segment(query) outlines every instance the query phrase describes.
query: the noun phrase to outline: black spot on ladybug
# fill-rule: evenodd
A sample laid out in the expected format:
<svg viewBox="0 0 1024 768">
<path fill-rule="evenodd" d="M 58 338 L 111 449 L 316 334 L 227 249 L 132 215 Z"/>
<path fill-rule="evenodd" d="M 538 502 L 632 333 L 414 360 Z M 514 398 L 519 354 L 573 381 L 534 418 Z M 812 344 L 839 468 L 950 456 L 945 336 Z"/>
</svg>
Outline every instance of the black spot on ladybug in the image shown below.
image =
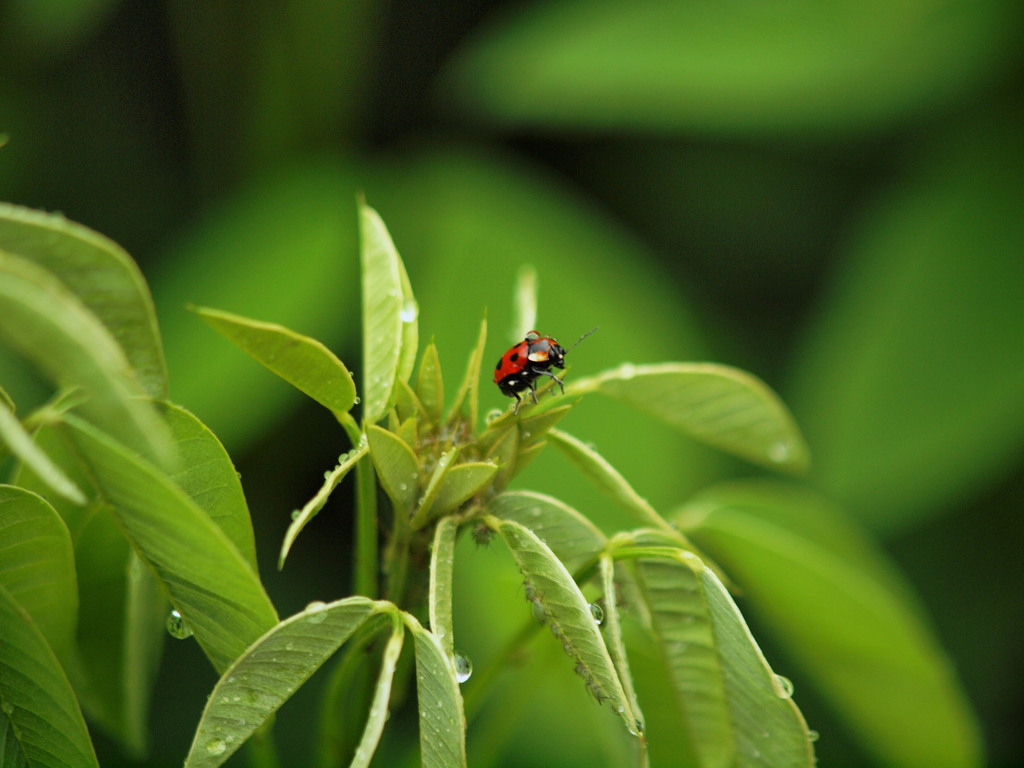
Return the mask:
<svg viewBox="0 0 1024 768">
<path fill-rule="evenodd" d="M 517 353 L 512 353 L 509 357 L 509 361 L 514 363 L 515 362 L 519 359 L 519 354 Z"/>
</svg>

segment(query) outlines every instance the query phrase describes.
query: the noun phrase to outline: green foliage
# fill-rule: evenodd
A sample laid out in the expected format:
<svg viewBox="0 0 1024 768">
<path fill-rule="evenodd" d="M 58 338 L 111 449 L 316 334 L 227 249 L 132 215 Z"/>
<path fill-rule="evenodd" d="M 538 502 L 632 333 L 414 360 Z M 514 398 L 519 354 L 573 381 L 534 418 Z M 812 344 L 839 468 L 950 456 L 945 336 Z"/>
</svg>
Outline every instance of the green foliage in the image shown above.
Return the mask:
<svg viewBox="0 0 1024 768">
<path fill-rule="evenodd" d="M 0 272 L 0 479 L 39 496 L 30 530 L 53 548 L 54 579 L 67 585 L 55 517 L 71 539 L 78 615 L 57 600 L 76 658 L 54 647 L 105 764 L 180 765 L 213 675 L 195 641 L 176 641 L 153 697 L 171 604 L 72 439 L 63 414 L 84 419 L 168 478 L 235 548 L 227 569 L 260 556 L 260 583 L 282 613 L 355 594 L 409 609 L 450 656 L 460 649 L 476 661 L 474 677 L 459 687 L 440 664 L 437 692 L 464 692 L 473 765 L 585 765 L 636 764 L 647 749 L 588 699 L 559 645 L 524 617 L 519 572 L 497 533 L 464 513 L 476 502 L 540 536 L 606 618 L 600 630 L 632 707 L 642 701 L 651 764 L 691 768 L 696 752 L 678 741 L 685 722 L 637 577 L 640 560 L 612 554 L 636 539 L 696 554 L 732 593 L 775 667 L 792 677 L 822 765 L 1024 762 L 1015 723 L 1022 659 L 1012 620 L 1024 610 L 1024 570 L 1018 567 L 1024 422 L 1022 228 L 1021 3 L 969 0 L 623 4 L 577 0 L 464 3 L 426 12 L 416 4 L 353 3 L 9 0 L 0 11 L 0 197 L 67 214 L 0 205 L 0 249 L 34 268 Z M 315 678 L 228 763 L 347 765 L 367 732 L 392 615 L 380 613 L 360 627 L 329 663 L 318 713 Z M 188 305 L 289 329 L 283 339 L 317 339 L 348 367 L 364 401 L 381 396 L 383 418 L 367 425 L 363 405 L 329 414 L 205 327 Z M 743 390 L 739 368 L 754 371 L 779 393 L 800 424 L 792 464 L 722 388 L 707 415 L 736 421 L 717 449 L 686 436 L 702 425 L 672 419 L 699 395 L 692 362 L 612 396 L 618 374 L 678 361 L 721 361 Z M 405 258 L 385 281 L 400 292 L 402 328 L 390 395 L 366 386 L 358 238 L 364 197 L 380 210 Z M 534 326 L 569 343 L 593 325 L 601 329 L 569 356 L 568 386 L 608 379 L 606 397 L 546 395 L 517 419 L 488 412 L 507 403 L 488 380 L 497 356 Z M 405 636 L 375 764 L 417 764 L 411 642 Z M 784 471 L 792 482 L 735 483 L 735 478 Z M 28 550 L 10 524 L 1 528 L 19 558 Z M 11 720 L 0 722 L 0 743 L 18 746 Z M 54 644 L 54 610 L 37 628 Z M 437 762 L 457 763 L 457 741 Z M 280 547 L 288 570 L 272 568 Z"/>
<path fill-rule="evenodd" d="M 145 715 L 160 647 L 156 638 L 171 603 L 176 637 L 193 635 L 219 676 L 195 731 L 186 766 L 220 766 L 250 739 L 266 752 L 276 712 L 343 647 L 326 693 L 324 712 L 347 706 L 343 728 L 326 717 L 318 758 L 367 767 L 388 737 L 388 712 L 416 689 L 421 765 L 433 768 L 467 765 L 466 734 L 495 679 L 544 623 L 569 657 L 562 667 L 623 724 L 616 737 L 638 766 L 648 766 L 660 743 L 673 742 L 686 765 L 812 766 L 814 736 L 794 703 L 792 685 L 772 670 L 719 574 L 734 580 L 793 658 L 872 748 L 888 762 L 910 765 L 922 757 L 960 767 L 980 764 L 972 716 L 906 585 L 865 535 L 811 493 L 778 484 L 713 487 L 665 517 L 595 448 L 555 427 L 594 392 L 601 392 L 711 445 L 772 468 L 798 472 L 808 468 L 808 448 L 789 411 L 762 381 L 734 369 L 708 364 L 623 365 L 602 374 L 571 380 L 563 399 L 549 383 L 540 388 L 541 402 L 478 419 L 485 321 L 470 353 L 465 378 L 446 409 L 440 350 L 432 341 L 418 356 L 419 312 L 404 266 L 378 214 L 361 204 L 365 375 L 359 398 L 347 368 L 322 343 L 281 326 L 205 308 L 197 311 L 215 330 L 289 384 L 327 408 L 352 443 L 311 500 L 295 514 L 281 544 L 280 567 L 299 536 L 353 469 L 356 475 L 354 574 L 366 592 L 327 603 L 317 601 L 281 621 L 258 572 L 250 511 L 231 460 L 213 433 L 191 413 L 168 402 L 126 397 L 147 357 L 127 357 L 103 313 L 76 297 L 56 272 L 15 255 L 4 263 L 26 293 L 4 293 L 33 333 L 64 342 L 41 355 L 20 340 L 11 346 L 49 372 L 66 356 L 82 370 L 75 396 L 62 395 L 19 420 L 7 398 L 0 402 L 0 433 L 16 462 L 15 485 L 0 487 L 0 609 L 0 691 L 6 754 L 47 765 L 96 764 L 81 710 L 136 756 L 145 752 Z M 482 544 L 500 538 L 523 582 L 528 609 L 510 646 L 491 653 L 472 698 L 462 701 L 472 664 L 459 649 L 458 537 L 468 531 Z M 637 528 L 606 530 L 553 494 L 506 489 L 550 442 Z M 666 729 L 663 702 L 655 699 L 651 724 L 641 712 L 652 682 L 634 667 L 638 645 L 650 647 L 675 720 Z M 74 634 L 80 603 L 83 611 L 106 610 L 121 640 L 105 645 L 90 629 Z M 534 279 L 522 280 L 518 299 L 524 319 L 537 304 Z M 407 632 L 413 635 L 414 685 L 402 662 Z M 927 719 L 907 726 L 909 701 L 928 709 Z M 38 730 L 40 719 L 64 724 L 58 735 Z M 136 418 L 130 431 L 111 416 L 117 413 Z M 83 233 L 73 226 L 60 236 L 77 243 Z M 149 308 L 147 291 L 132 294 Z"/>
</svg>

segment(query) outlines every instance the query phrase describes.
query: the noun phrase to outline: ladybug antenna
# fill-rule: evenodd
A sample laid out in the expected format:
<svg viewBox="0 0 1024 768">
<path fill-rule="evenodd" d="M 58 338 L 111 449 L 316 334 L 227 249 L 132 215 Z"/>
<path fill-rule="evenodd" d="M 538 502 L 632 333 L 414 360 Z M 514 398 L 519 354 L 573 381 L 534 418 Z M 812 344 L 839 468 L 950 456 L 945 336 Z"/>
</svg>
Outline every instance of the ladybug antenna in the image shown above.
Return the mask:
<svg viewBox="0 0 1024 768">
<path fill-rule="evenodd" d="M 595 327 L 585 333 L 567 350 L 566 349 L 566 354 L 577 346 L 581 342 L 586 338 L 593 333 L 598 330 L 598 327 Z"/>
</svg>

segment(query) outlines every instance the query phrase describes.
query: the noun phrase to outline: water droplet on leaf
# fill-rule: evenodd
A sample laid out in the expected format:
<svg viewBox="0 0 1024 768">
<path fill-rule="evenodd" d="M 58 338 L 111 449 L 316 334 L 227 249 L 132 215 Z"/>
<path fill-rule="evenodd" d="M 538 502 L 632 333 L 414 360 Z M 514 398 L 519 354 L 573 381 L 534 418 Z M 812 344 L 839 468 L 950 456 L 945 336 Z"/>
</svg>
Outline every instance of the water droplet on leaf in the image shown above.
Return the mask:
<svg viewBox="0 0 1024 768">
<path fill-rule="evenodd" d="M 311 623 L 320 624 L 327 618 L 326 605 L 323 601 L 312 601 L 304 608 L 307 615 L 307 620 Z"/>
<path fill-rule="evenodd" d="M 815 730 L 809 730 L 807 734 L 808 741 L 815 742 L 820 738 L 820 734 Z"/>
<path fill-rule="evenodd" d="M 401 320 L 406 323 L 410 323 L 416 320 L 418 316 L 418 306 L 416 301 L 411 298 L 407 298 L 403 303 L 400 313 Z"/>
<path fill-rule="evenodd" d="M 595 624 L 599 625 L 603 622 L 604 616 L 604 612 L 601 606 L 596 603 L 591 603 L 589 606 L 590 613 L 593 619 Z"/>
<path fill-rule="evenodd" d="M 789 446 L 785 443 L 780 442 L 773 445 L 769 450 L 769 456 L 772 461 L 776 463 L 782 463 L 788 460 L 791 452 Z"/>
<path fill-rule="evenodd" d="M 209 754 L 213 756 L 218 756 L 223 754 L 227 748 L 226 742 L 223 739 L 215 738 L 206 743 L 206 748 Z"/>
<path fill-rule="evenodd" d="M 192 636 L 193 632 L 181 615 L 177 610 L 172 610 L 169 615 L 166 622 L 166 628 L 169 634 L 173 637 L 180 640 L 186 639 Z"/>
<path fill-rule="evenodd" d="M 456 679 L 460 684 L 466 682 L 472 674 L 473 668 L 472 661 L 463 652 L 456 651 L 453 658 L 456 674 Z"/>
<path fill-rule="evenodd" d="M 777 674 L 773 676 L 773 687 L 777 695 L 781 698 L 788 699 L 792 697 L 794 690 L 792 682 L 788 678 Z"/>
</svg>

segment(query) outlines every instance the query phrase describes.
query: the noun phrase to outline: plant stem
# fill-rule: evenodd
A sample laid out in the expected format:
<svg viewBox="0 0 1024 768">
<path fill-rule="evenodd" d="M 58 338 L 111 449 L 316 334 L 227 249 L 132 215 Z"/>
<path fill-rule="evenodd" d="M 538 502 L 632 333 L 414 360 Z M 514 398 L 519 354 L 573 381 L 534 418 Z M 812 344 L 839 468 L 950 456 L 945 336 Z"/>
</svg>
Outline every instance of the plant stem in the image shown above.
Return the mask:
<svg viewBox="0 0 1024 768">
<path fill-rule="evenodd" d="M 379 564 L 378 537 L 378 519 L 375 471 L 371 460 L 361 460 L 356 467 L 356 516 L 354 536 L 355 550 L 353 581 L 353 594 L 374 598 L 378 597 L 378 578 Z M 343 413 L 337 417 L 356 446 L 365 439 L 363 433 L 349 413 Z"/>
</svg>

